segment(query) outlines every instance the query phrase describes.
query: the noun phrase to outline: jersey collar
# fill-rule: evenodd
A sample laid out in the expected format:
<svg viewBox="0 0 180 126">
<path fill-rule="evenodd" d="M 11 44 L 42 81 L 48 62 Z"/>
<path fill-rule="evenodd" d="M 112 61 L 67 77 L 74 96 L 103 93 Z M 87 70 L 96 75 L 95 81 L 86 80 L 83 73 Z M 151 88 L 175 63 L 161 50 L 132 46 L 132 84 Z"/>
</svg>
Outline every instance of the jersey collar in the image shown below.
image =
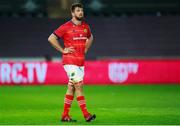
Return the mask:
<svg viewBox="0 0 180 126">
<path fill-rule="evenodd" d="M 81 26 L 83 24 L 83 20 L 80 25 L 76 25 L 71 19 L 70 21 L 71 23 L 76 26 Z"/>
</svg>

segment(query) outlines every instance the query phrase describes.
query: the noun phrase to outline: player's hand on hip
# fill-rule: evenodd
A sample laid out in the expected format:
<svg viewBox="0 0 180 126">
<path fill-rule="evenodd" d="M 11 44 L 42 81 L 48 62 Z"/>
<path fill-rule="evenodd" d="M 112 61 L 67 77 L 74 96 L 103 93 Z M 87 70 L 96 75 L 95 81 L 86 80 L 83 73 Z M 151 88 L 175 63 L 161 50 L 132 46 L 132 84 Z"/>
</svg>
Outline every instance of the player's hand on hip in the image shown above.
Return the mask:
<svg viewBox="0 0 180 126">
<path fill-rule="evenodd" d="M 72 53 L 76 51 L 75 50 L 73 47 L 66 47 L 68 48 L 64 48 L 63 53 L 64 54 Z"/>
</svg>

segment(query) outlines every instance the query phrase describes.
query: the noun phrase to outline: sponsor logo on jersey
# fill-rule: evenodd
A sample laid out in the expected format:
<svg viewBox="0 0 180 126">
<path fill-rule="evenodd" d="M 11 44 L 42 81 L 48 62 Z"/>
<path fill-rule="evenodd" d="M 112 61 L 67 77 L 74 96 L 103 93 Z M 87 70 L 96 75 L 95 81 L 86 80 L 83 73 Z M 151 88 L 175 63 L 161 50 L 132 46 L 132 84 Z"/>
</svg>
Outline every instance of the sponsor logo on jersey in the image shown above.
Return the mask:
<svg viewBox="0 0 180 126">
<path fill-rule="evenodd" d="M 88 38 L 86 37 L 73 37 L 73 40 L 86 40 Z"/>
</svg>

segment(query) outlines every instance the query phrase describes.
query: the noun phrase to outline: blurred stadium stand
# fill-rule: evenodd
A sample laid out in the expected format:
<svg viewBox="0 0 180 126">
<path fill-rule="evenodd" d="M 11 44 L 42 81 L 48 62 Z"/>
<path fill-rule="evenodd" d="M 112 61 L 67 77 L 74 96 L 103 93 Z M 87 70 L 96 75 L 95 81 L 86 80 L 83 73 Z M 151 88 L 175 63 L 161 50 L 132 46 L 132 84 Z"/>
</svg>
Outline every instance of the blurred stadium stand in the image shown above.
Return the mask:
<svg viewBox="0 0 180 126">
<path fill-rule="evenodd" d="M 176 14 L 180 13 L 180 1 L 178 0 L 85 0 L 81 0 L 84 4 L 86 9 L 85 9 L 87 14 L 98 15 L 107 15 L 105 16 L 112 15 L 118 15 L 116 16 L 124 15 L 143 14 L 141 15 L 148 14 L 154 14 L 158 13 L 167 14 Z M 58 12 L 62 14 L 67 14 L 67 11 L 62 11 L 68 9 L 69 11 L 69 5 L 74 2 L 77 1 L 81 1 L 79 0 L 10 0 L 1 0 L 0 3 L 0 14 L 3 15 L 10 15 L 8 16 L 14 15 L 18 15 L 22 16 L 28 14 L 32 14 L 35 16 L 39 14 L 43 15 L 47 15 L 50 11 L 51 13 L 53 8 L 57 13 L 59 8 L 59 10 L 62 10 Z"/>
<path fill-rule="evenodd" d="M 87 14 L 89 11 L 89 15 L 91 13 L 95 15 L 102 14 L 107 16 L 110 15 L 114 15 L 118 16 L 123 15 L 132 15 L 136 14 L 145 15 L 153 15 L 157 13 L 170 14 L 175 14 L 180 13 L 180 1 L 178 0 L 88 0 L 83 2 L 87 4 L 85 4 L 87 9 L 86 10 Z"/>
<path fill-rule="evenodd" d="M 92 59 L 108 57 L 119 57 L 123 58 L 130 57 L 180 57 L 180 42 L 179 44 L 180 36 L 180 0 L 87 0 L 84 4 L 86 8 L 87 22 L 90 23 L 95 39 L 95 45 L 92 46 L 90 53 L 88 53 L 87 58 Z M 48 36 L 60 25 L 64 22 L 70 20 L 69 11 L 69 5 L 74 1 L 70 0 L 12 0 L 14 1 L 0 0 L 0 26 L 1 30 L 0 41 L 0 57 L 40 57 L 49 55 L 52 56 L 60 56 L 50 45 L 47 41 Z M 58 1 L 61 6 L 52 10 L 52 8 Z M 59 16 L 56 15 L 60 12 Z"/>
<path fill-rule="evenodd" d="M 46 15 L 47 9 L 46 9 L 47 7 L 46 0 L 34 0 L 36 1 L 30 0 L 1 0 L 0 3 L 0 16 L 3 17 L 8 17 L 6 16 L 14 17 L 18 17 L 27 16 L 25 15 L 29 16 L 32 15 L 30 16 Z"/>
</svg>

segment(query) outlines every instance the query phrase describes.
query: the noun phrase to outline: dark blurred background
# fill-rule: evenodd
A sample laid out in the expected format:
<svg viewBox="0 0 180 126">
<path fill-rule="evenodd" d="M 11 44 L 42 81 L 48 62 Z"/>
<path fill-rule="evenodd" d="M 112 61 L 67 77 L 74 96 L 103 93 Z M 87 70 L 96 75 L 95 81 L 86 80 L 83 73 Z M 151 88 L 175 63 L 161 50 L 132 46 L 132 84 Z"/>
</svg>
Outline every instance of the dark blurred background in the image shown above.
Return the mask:
<svg viewBox="0 0 180 126">
<path fill-rule="evenodd" d="M 0 3 L 0 58 L 6 58 L 45 57 L 47 58 L 60 56 L 60 54 L 51 47 L 47 40 L 48 36 L 59 26 L 70 19 L 71 17 L 69 8 L 72 3 L 77 2 L 82 2 L 85 7 L 86 21 L 90 24 L 94 37 L 94 44 L 87 56 L 88 59 L 125 58 L 177 58 L 180 56 L 180 0 L 86 0 L 82 1 L 76 0 L 1 0 Z"/>
</svg>

